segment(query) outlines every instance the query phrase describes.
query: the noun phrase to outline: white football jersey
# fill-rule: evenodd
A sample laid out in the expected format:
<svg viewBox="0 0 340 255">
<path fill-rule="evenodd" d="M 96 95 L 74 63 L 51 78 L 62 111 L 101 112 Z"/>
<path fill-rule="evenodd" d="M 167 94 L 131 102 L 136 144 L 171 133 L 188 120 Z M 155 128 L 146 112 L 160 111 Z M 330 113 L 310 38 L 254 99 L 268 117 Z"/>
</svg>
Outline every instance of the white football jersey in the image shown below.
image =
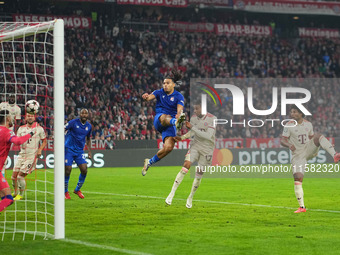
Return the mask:
<svg viewBox="0 0 340 255">
<path fill-rule="evenodd" d="M 32 127 L 28 127 L 27 125 L 20 126 L 17 132 L 17 136 L 23 136 L 31 132 L 32 131 L 36 133 L 28 140 L 28 141 L 21 145 L 20 155 L 24 154 L 35 155 L 38 149 L 40 144 L 40 140 L 46 139 L 46 135 L 44 130 L 37 122 L 33 123 Z"/>
<path fill-rule="evenodd" d="M 191 132 L 194 133 L 194 137 L 192 140 L 191 144 L 191 148 L 194 148 L 200 151 L 203 151 L 208 153 L 212 153 L 215 147 L 215 141 L 216 127 L 214 127 L 214 119 L 218 119 L 213 115 L 209 113 L 208 113 L 201 118 L 200 119 L 197 115 L 193 115 L 190 120 L 190 122 L 192 126 L 203 132 L 207 132 L 209 128 L 213 130 L 213 135 L 208 139 L 203 138 L 196 135 L 193 129 Z"/>
<path fill-rule="evenodd" d="M 303 120 L 303 122 L 294 126 L 296 123 L 293 121 L 288 122 L 285 127 L 284 127 L 282 136 L 288 138 L 289 142 L 295 146 L 296 150 L 291 153 L 296 154 L 300 154 L 305 152 L 307 143 L 311 140 L 310 137 L 314 136 L 313 128 L 312 123 L 306 120 Z"/>
<path fill-rule="evenodd" d="M 21 119 L 21 110 L 19 106 L 15 104 L 12 104 L 12 105 L 7 102 L 2 102 L 0 105 L 0 110 L 8 110 L 13 117 L 13 121 L 15 119 Z"/>
</svg>

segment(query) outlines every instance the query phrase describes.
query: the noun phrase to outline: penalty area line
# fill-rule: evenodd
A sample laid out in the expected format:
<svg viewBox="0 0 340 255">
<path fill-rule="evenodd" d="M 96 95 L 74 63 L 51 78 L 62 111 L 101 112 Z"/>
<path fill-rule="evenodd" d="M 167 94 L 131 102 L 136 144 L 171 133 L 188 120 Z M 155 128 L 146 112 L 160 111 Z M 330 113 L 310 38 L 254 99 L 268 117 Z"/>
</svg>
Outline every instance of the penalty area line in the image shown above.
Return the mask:
<svg viewBox="0 0 340 255">
<path fill-rule="evenodd" d="M 198 202 L 211 203 L 216 204 L 237 205 L 244 206 L 265 207 L 270 208 L 283 209 L 296 210 L 296 208 L 290 207 L 281 206 L 267 205 L 256 204 L 244 203 L 231 202 L 223 201 L 200 200 L 194 200 L 192 201 Z M 83 191 L 81 192 L 90 194 L 107 195 L 115 196 L 145 198 L 157 199 L 161 199 L 165 200 L 165 198 L 161 197 L 142 195 L 123 194 L 111 193 L 106 193 L 87 191 Z M 307 207 L 307 211 L 325 212 L 332 213 L 340 213 L 340 211 L 335 210 L 317 209 L 310 208 L 309 210 Z M 185 200 L 187 199 L 178 198 L 174 198 L 174 200 Z"/>
<path fill-rule="evenodd" d="M 46 237 L 47 234 L 49 237 L 48 239 L 51 240 L 69 243 L 95 248 L 113 251 L 126 254 L 133 255 L 151 255 L 153 254 L 141 252 L 125 249 L 112 246 L 96 244 L 79 240 L 69 239 L 68 238 L 62 239 L 53 239 L 53 235 L 48 233 L 46 234 L 44 233 L 32 231 L 25 231 L 21 229 L 15 229 L 10 227 L 6 227 L 6 231 L 7 230 L 12 231 L 14 232 L 4 232 L 0 234 L 3 234 L 1 235 L 18 233 L 23 234 L 23 233 L 38 236 Z M 0 226 L 0 229 L 5 229 L 3 226 Z"/>
<path fill-rule="evenodd" d="M 70 239 L 66 238 L 67 239 L 58 239 L 61 241 L 69 243 L 77 244 L 89 247 L 103 249 L 117 252 L 134 255 L 152 255 L 149 253 L 147 253 L 130 250 L 114 247 L 112 246 L 102 245 L 86 242 L 83 241 Z"/>
</svg>

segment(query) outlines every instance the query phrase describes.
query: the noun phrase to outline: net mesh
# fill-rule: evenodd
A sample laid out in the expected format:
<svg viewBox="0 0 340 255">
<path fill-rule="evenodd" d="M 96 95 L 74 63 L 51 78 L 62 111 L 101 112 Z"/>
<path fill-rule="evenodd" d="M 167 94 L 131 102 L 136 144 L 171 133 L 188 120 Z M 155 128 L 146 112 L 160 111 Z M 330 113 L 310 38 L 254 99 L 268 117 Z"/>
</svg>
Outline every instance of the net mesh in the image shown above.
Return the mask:
<svg viewBox="0 0 340 255">
<path fill-rule="evenodd" d="M 53 237 L 54 229 L 54 188 L 53 157 L 48 153 L 51 149 L 50 142 L 53 138 L 53 34 L 53 28 L 54 22 L 36 23 L 0 23 L 0 108 L 8 110 L 15 120 L 14 132 L 18 132 L 18 127 L 26 124 L 26 110 L 25 103 L 29 100 L 35 100 L 41 105 L 35 116 L 34 133 L 40 125 L 48 141 L 47 146 L 40 157 L 36 158 L 37 150 L 42 143 L 43 136 L 35 135 L 22 147 L 13 145 L 5 167 L 5 176 L 10 186 L 18 183 L 18 176 L 14 179 L 13 168 L 19 173 L 26 173 L 26 186 L 22 194 L 23 199 L 16 201 L 0 214 L 0 234 L 2 231 L 2 240 L 9 239 L 21 239 L 31 238 L 35 239 L 39 237 L 48 238 Z M 21 133 L 28 133 L 29 127 L 21 127 Z"/>
</svg>

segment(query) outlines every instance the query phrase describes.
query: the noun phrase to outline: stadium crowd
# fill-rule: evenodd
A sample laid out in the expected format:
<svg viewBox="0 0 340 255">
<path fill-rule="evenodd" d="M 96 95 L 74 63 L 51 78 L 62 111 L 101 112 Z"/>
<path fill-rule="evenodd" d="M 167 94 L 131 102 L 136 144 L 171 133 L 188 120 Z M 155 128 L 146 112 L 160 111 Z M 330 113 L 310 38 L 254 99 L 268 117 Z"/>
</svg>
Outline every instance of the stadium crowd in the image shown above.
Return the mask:
<svg viewBox="0 0 340 255">
<path fill-rule="evenodd" d="M 209 33 L 182 33 L 170 31 L 161 27 L 155 31 L 144 29 L 140 31 L 132 29 L 121 23 L 122 20 L 141 19 L 147 22 L 176 19 L 171 16 L 133 12 L 133 16 L 128 13 L 112 21 L 107 15 L 102 15 L 90 30 L 70 29 L 65 30 L 65 122 L 78 116 L 79 111 L 82 107 L 89 109 L 89 115 L 93 130 L 92 135 L 93 139 L 128 140 L 146 140 L 160 138 L 153 125 L 155 102 L 144 102 L 141 98 L 141 94 L 161 88 L 163 77 L 173 68 L 181 70 L 184 76 L 182 85 L 177 88 L 186 98 L 186 110 L 189 116 L 190 105 L 189 88 L 190 78 L 234 78 L 238 79 L 257 78 L 340 78 L 340 39 L 310 38 L 301 38 L 281 39 L 278 34 L 268 37 L 242 36 L 221 36 Z M 315 130 L 329 137 L 340 136 L 339 109 L 336 96 L 340 88 L 331 84 L 311 86 L 312 95 L 319 95 L 310 104 Z M 265 132 L 256 128 L 237 129 L 233 128 L 220 128 L 217 133 L 218 137 L 232 138 L 261 137 L 279 137 L 282 131 L 282 126 L 268 127 Z M 254 103 L 258 109 L 268 109 L 272 103 L 271 84 L 258 85 L 259 90 L 254 90 L 257 99 Z M 222 100 L 227 106 L 224 115 L 237 121 L 239 119 L 230 115 L 231 100 L 225 93 Z M 248 21 L 245 17 L 241 22 L 237 20 L 228 20 L 232 23 L 261 24 L 255 19 Z M 248 111 L 245 116 L 247 120 L 253 117 Z M 44 126 L 52 127 L 50 119 Z M 40 110 L 41 122 L 45 113 Z M 281 116 L 272 116 L 281 120 Z M 50 130 L 48 135 L 54 135 Z M 184 127 L 182 133 L 186 132 Z M 198 18 L 202 21 L 202 16 Z"/>
<path fill-rule="evenodd" d="M 66 68 L 66 119 L 73 119 L 77 114 L 77 109 L 85 107 L 90 109 L 90 117 L 94 126 L 93 138 L 102 139 L 110 134 L 114 140 L 131 139 L 153 139 L 160 136 L 155 131 L 153 126 L 154 104 L 141 101 L 142 92 L 150 92 L 161 87 L 163 76 L 173 68 L 180 69 L 184 75 L 183 84 L 178 89 L 187 98 L 186 109 L 189 110 L 189 78 L 207 78 L 211 77 L 220 78 L 278 78 L 283 77 L 292 78 L 296 77 L 307 78 L 335 78 L 340 76 L 340 69 L 339 40 L 319 39 L 313 39 L 283 40 L 276 36 L 270 37 L 231 37 L 199 33 L 177 33 L 169 31 L 160 31 L 156 33 L 135 31 L 119 28 L 119 32 L 107 34 L 95 26 L 91 31 L 85 30 L 70 30 L 66 32 L 67 47 Z M 315 113 L 313 120 L 315 127 L 328 136 L 339 136 L 339 111 L 336 104 L 335 90 L 340 90 L 336 86 L 329 85 L 314 87 L 312 95 L 321 95 L 316 104 L 312 104 L 311 112 Z M 266 132 L 258 132 L 254 127 L 244 134 L 237 129 L 226 130 L 219 135 L 227 137 L 279 137 L 282 127 L 275 129 L 270 129 Z M 266 95 L 262 93 L 257 95 L 261 99 L 262 110 L 271 106 L 271 90 Z"/>
</svg>

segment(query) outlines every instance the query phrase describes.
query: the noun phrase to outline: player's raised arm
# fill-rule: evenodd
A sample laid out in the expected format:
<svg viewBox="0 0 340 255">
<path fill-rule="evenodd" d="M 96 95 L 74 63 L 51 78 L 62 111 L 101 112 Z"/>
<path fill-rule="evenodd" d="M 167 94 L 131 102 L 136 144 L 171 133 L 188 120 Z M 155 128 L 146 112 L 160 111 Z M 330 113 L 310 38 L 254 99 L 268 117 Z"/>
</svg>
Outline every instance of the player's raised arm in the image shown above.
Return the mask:
<svg viewBox="0 0 340 255">
<path fill-rule="evenodd" d="M 142 98 L 146 101 L 150 101 L 155 99 L 157 97 L 153 94 L 144 93 L 142 96 Z"/>
</svg>

